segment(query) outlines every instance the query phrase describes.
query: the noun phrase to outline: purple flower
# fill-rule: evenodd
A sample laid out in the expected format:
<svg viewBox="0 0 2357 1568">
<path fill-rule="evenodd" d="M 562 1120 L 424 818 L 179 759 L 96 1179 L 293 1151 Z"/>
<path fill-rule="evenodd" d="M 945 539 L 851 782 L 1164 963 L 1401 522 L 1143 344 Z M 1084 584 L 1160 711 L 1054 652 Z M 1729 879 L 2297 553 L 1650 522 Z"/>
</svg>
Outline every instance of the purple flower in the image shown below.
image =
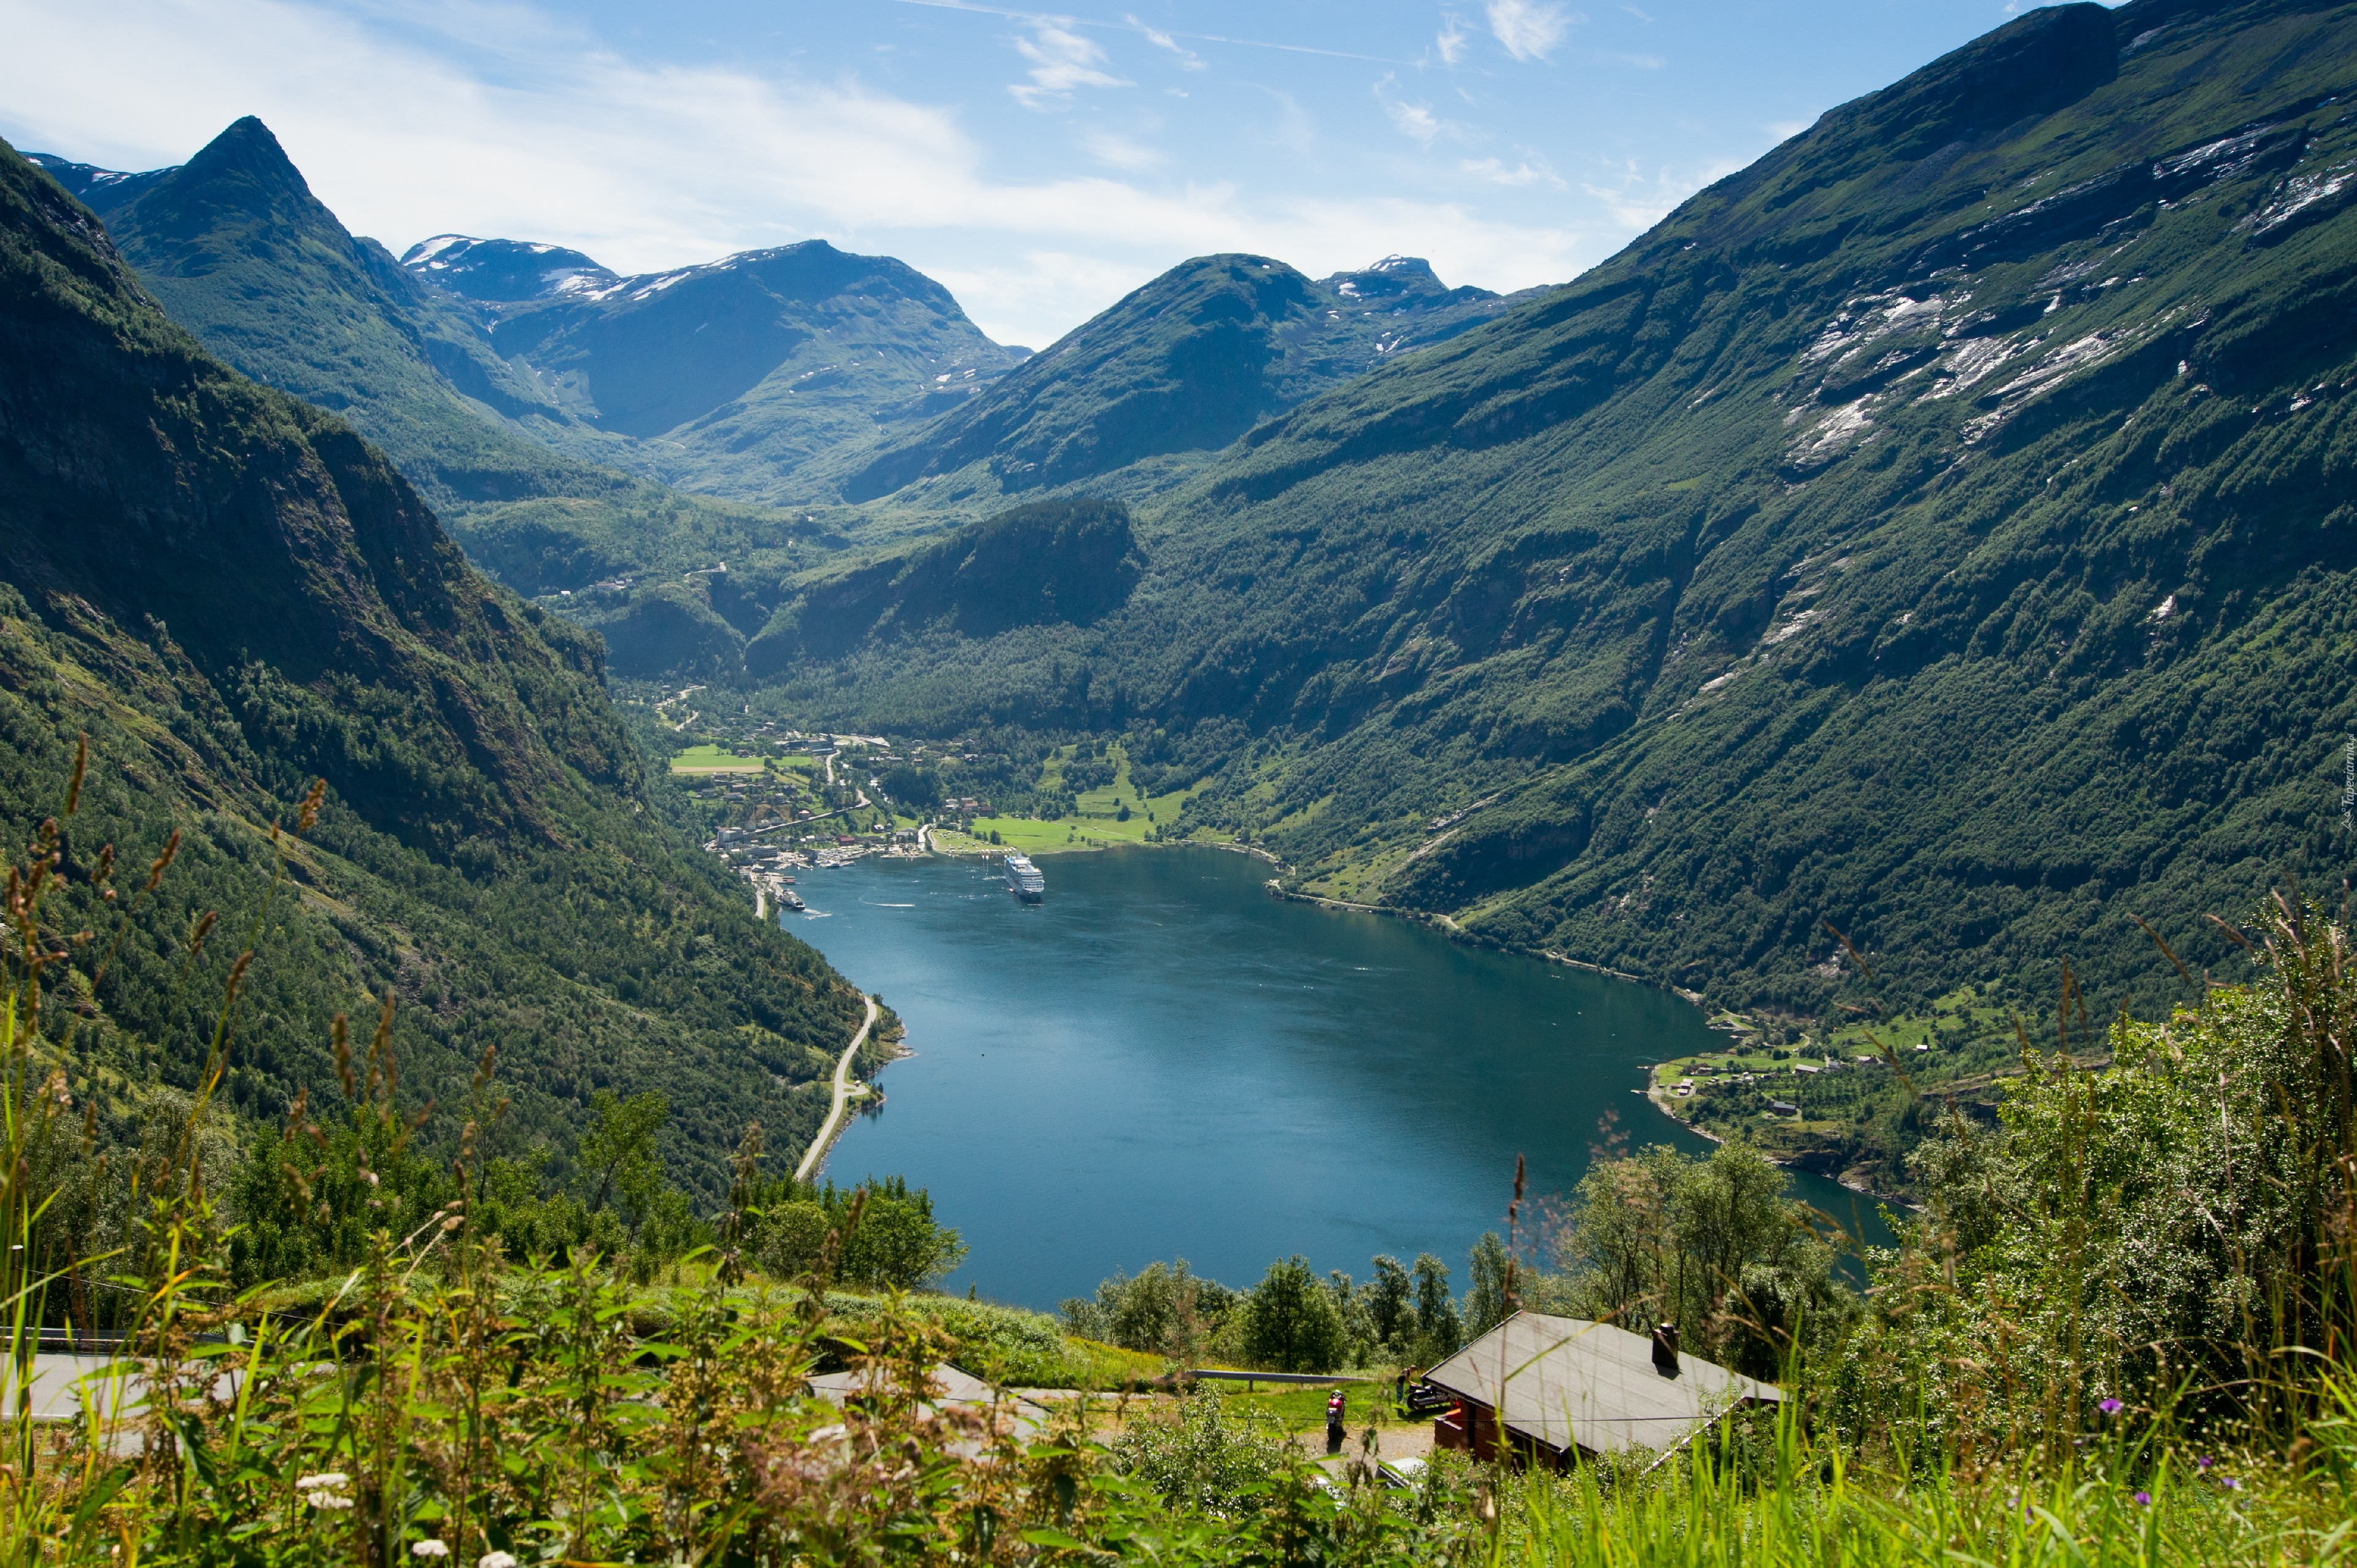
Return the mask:
<svg viewBox="0 0 2357 1568">
<path fill-rule="evenodd" d="M 2098 1409 L 2103 1414 L 2109 1416 L 2117 1414 L 2124 1407 L 2123 1402 L 2116 1398 L 2107 1398 L 2099 1402 Z"/>
<path fill-rule="evenodd" d="M 2149 1506 L 2152 1499 L 2148 1491 L 2140 1490 L 2133 1495 L 2136 1502 L 2138 1506 Z"/>
<path fill-rule="evenodd" d="M 2198 1469 L 2206 1472 L 2214 1465 L 2214 1460 L 2209 1456 L 2199 1456 L 2196 1461 Z"/>
<path fill-rule="evenodd" d="M 2234 1490 L 2239 1490 L 2241 1485 L 2238 1479 L 2230 1476 L 2222 1477 L 2220 1483 L 2224 1489 Z"/>
</svg>

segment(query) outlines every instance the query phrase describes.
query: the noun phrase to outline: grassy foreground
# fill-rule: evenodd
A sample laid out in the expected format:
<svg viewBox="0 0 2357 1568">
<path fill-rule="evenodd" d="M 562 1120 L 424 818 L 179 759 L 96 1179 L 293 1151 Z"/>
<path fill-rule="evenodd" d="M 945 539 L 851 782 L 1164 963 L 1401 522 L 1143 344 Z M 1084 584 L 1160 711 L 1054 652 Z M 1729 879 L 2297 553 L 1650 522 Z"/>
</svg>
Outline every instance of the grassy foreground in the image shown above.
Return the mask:
<svg viewBox="0 0 2357 1568">
<path fill-rule="evenodd" d="M 205 1121 L 230 1069 L 249 947 L 221 993 L 185 1122 L 145 1150 L 124 1245 L 90 1257 L 59 1173 L 85 1135 L 49 1031 L 70 1018 L 74 993 L 48 980 L 70 947 L 102 939 L 53 925 L 60 830 L 49 822 L 8 876 L 0 1000 L 0 1564 L 608 1563 L 1802 1564 L 2343 1563 L 2357 1554 L 2357 1387 L 2348 1359 L 2356 1272 L 2350 1045 L 2357 1036 L 2357 974 L 2344 927 L 2284 899 L 2263 929 L 2264 976 L 2155 1027 L 2123 1020 L 2110 1035 L 2119 1069 L 2092 1076 L 2060 1054 L 2007 1102 L 2008 1140 L 1942 1144 L 1935 1209 L 1871 1262 L 1875 1291 L 1860 1303 L 1811 1286 L 1791 1243 L 1777 1266 L 1712 1262 L 1680 1240 L 1727 1230 L 1704 1210 L 1738 1194 L 1641 1160 L 1600 1164 L 1580 1195 L 1583 1267 L 1524 1278 L 1499 1249 L 1497 1318 L 1523 1300 L 1629 1322 L 1666 1308 L 1722 1356 L 1781 1355 L 1777 1414 L 1724 1420 L 1683 1452 L 1605 1455 L 1564 1477 L 1440 1456 L 1409 1487 L 1386 1486 L 1374 1465 L 1398 1424 L 1364 1426 L 1343 1461 L 1320 1463 L 1284 1438 L 1307 1400 L 1143 1391 L 1163 1358 L 1072 1339 L 1037 1315 L 906 1292 L 860 1295 L 832 1289 L 889 1206 L 868 1187 L 845 1197 L 797 1279 L 767 1281 L 752 1267 L 769 1191 L 750 1130 L 711 1238 L 651 1290 L 590 1241 L 553 1259 L 507 1256 L 482 1144 L 503 1108 L 487 1055 L 433 1210 L 386 1224 L 419 1119 L 398 1103 L 388 1026 L 364 1048 L 335 1034 L 358 1179 L 331 1189 L 300 1158 L 320 1130 L 298 1119 L 286 1133 L 305 1205 L 341 1204 L 365 1230 L 356 1262 L 299 1285 L 232 1286 L 242 1224 L 208 1180 Z M 1006 1387 L 1098 1388 L 1094 1396 L 946 1405 L 931 1376 L 947 1360 Z M 93 1291 L 122 1335 L 69 1368 L 41 1345 L 90 1331 Z M 834 1404 L 811 1380 L 836 1369 L 864 1373 L 870 1395 Z M 2187 1193 L 2233 1228 L 2185 1220 Z"/>
</svg>

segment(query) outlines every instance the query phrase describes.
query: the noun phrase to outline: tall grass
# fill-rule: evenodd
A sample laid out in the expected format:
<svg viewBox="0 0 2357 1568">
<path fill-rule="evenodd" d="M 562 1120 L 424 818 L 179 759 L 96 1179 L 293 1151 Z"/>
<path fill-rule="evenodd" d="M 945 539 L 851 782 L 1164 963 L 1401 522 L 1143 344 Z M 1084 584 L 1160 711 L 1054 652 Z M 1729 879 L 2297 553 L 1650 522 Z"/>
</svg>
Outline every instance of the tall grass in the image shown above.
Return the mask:
<svg viewBox="0 0 2357 1568">
<path fill-rule="evenodd" d="M 856 1198 L 803 1279 L 767 1283 L 746 1268 L 759 1148 L 748 1135 L 716 1248 L 693 1257 L 662 1307 L 586 1247 L 558 1264 L 510 1259 L 469 1221 L 500 1100 L 487 1056 L 452 1160 L 452 1198 L 404 1235 L 374 1224 L 364 1257 L 296 1312 L 287 1293 L 228 1286 L 232 1223 L 206 1185 L 200 1124 L 235 1048 L 241 988 L 280 891 L 287 846 L 320 808 L 316 789 L 280 841 L 282 875 L 242 929 L 184 1126 L 135 1177 L 139 1224 L 124 1253 L 85 1257 L 56 1224 L 60 1153 L 75 1146 L 77 1118 L 39 1026 L 50 973 L 80 950 L 103 956 L 112 936 L 55 926 L 58 823 L 45 823 L 9 874 L 0 1007 L 0 1264 L 8 1399 L 0 1478 L 0 1563 L 160 1563 L 1082 1562 L 1562 1564 L 2341 1563 L 2357 1554 L 2357 1383 L 2347 1375 L 2351 1267 L 2350 974 L 2343 929 L 2285 900 L 2253 941 L 2260 982 L 2145 1035 L 2120 1034 L 2122 1073 L 2100 1079 L 2035 1062 L 2006 1158 L 1953 1150 L 1957 1171 L 1990 1183 L 1986 1205 L 1963 1187 L 1878 1269 L 1868 1331 L 1831 1344 L 1787 1336 L 1786 1402 L 1652 1466 L 1595 1462 L 1566 1477 L 1480 1468 L 1449 1455 L 1405 1491 L 1380 1484 L 1370 1443 L 1337 1474 L 1251 1430 L 1159 1401 L 1017 1413 L 1012 1400 L 960 1407 L 937 1399 L 931 1369 L 953 1350 L 939 1308 L 892 1296 L 852 1317 L 831 1308 L 827 1289 L 863 1207 Z M 390 1001 L 363 1043 L 339 1018 L 333 1045 L 362 1161 L 401 1152 L 417 1127 L 398 1106 Z M 114 1292 L 123 1337 L 103 1344 L 69 1420 L 36 1418 L 44 1334 L 88 1336 L 82 1288 Z M 2169 1194 L 2226 1162 L 2238 1223 L 2142 1235 L 2169 1216 Z M 2131 1300 L 2127 1266 L 2164 1255 L 2209 1268 L 2196 1310 L 2158 1286 Z M 811 1393 L 815 1369 L 864 1368 L 874 1396 L 839 1407 Z M 1742 1312 L 1740 1280 L 1728 1280 L 1722 1312 Z M 185 943 L 190 972 L 210 924 Z"/>
</svg>

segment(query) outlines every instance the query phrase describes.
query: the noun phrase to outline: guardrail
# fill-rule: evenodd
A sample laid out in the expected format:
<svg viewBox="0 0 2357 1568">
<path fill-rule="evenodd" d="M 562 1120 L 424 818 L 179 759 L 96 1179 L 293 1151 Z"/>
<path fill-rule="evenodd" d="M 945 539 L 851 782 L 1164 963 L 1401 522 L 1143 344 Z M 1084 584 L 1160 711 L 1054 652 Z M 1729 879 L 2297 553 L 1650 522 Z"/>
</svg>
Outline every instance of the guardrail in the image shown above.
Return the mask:
<svg viewBox="0 0 2357 1568">
<path fill-rule="evenodd" d="M 1292 1373 L 1213 1369 L 1188 1369 L 1179 1376 L 1185 1379 L 1213 1380 L 1243 1381 L 1249 1385 L 1257 1381 L 1296 1385 L 1368 1384 L 1384 1380 L 1350 1375 Z"/>
</svg>

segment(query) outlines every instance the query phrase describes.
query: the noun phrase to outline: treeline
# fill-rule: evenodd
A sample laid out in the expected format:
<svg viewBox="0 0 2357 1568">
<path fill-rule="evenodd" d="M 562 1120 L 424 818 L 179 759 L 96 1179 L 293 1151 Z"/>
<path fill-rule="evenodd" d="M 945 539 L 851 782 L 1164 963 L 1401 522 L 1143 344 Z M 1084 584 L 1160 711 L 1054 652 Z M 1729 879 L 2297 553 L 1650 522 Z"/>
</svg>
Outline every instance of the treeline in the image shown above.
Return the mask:
<svg viewBox="0 0 2357 1568">
<path fill-rule="evenodd" d="M 22 1151 L 22 1178 L 44 1195 L 25 1221 L 28 1261 L 57 1275 L 59 1321 L 86 1331 L 118 1327 L 131 1310 L 106 1262 L 137 1251 L 149 1196 L 176 1171 L 213 1195 L 224 1282 L 239 1289 L 321 1277 L 360 1265 L 383 1233 L 413 1238 L 461 1221 L 519 1262 L 592 1259 L 642 1283 L 716 1239 L 712 1204 L 675 1151 L 673 1104 L 663 1092 L 590 1089 L 580 1129 L 515 1123 L 498 1044 L 483 1047 L 464 1098 L 445 1108 L 404 1082 L 404 1008 L 390 983 L 375 1001 L 373 1035 L 356 1041 L 339 1010 L 315 1047 L 328 1068 L 323 1093 L 298 1079 L 276 1117 L 260 1090 L 276 1032 L 300 1029 L 274 1006 L 332 1006 L 337 957 L 311 948 L 293 915 L 334 811 L 324 783 L 314 787 L 286 824 L 260 839 L 259 865 L 209 854 L 174 832 L 146 867 L 118 866 L 113 844 L 77 849 L 76 831 L 104 830 L 123 806 L 120 789 L 91 776 L 84 746 L 58 802 L 10 873 L 9 1042 L 38 1077 L 45 1119 Z M 729 1169 L 731 1209 L 759 1221 L 735 1242 L 750 1264 L 798 1278 L 824 1262 L 830 1278 L 859 1287 L 914 1289 L 953 1269 L 964 1251 L 955 1231 L 935 1221 L 929 1195 L 893 1177 L 846 1189 L 762 1175 L 759 1124 L 750 1120 Z M 215 890 L 240 896 L 231 919 L 193 907 Z M 156 940 L 175 909 L 189 911 L 178 942 Z M 807 1136 L 791 1121 L 780 1146 L 799 1151 Z M 832 1053 L 813 1053 L 806 1077 L 831 1066 Z M 693 993 L 659 999 L 692 1015 Z M 466 985 L 496 985 L 499 971 Z"/>
<path fill-rule="evenodd" d="M 1427 1253 L 1408 1268 L 1387 1255 L 1373 1259 L 1374 1277 L 1360 1285 L 1340 1270 L 1320 1280 L 1300 1255 L 1276 1261 L 1255 1286 L 1240 1292 L 1194 1275 L 1185 1261 L 1152 1263 L 1135 1276 L 1118 1274 L 1102 1283 L 1093 1298 L 1069 1298 L 1059 1309 L 1067 1330 L 1076 1336 L 1159 1356 L 1188 1365 L 1218 1363 L 1303 1372 L 1373 1365 L 1430 1365 L 1457 1350 L 1466 1336 L 1465 1312 L 1449 1293 L 1448 1267 Z M 1484 1303 L 1495 1298 L 1494 1274 L 1482 1273 L 1491 1254 L 1477 1251 L 1475 1297 Z M 1501 1311 L 1479 1326 L 1484 1328 L 1504 1316 Z"/>
<path fill-rule="evenodd" d="M 1972 1453 L 2068 1450 L 2090 1411 L 2126 1412 L 2192 1441 L 2222 1444 L 2286 1442 L 2338 1407 L 2357 1339 L 2357 966 L 2346 925 L 2286 896 L 2268 904 L 2250 932 L 2224 928 L 2258 965 L 2250 986 L 2215 986 L 2160 1024 L 2123 1017 L 2103 1027 L 2071 1005 L 2052 1043 L 2009 1088 L 1995 1128 L 1950 1111 L 1908 1161 L 1927 1208 L 1900 1220 L 1896 1247 L 1862 1250 L 1867 1289 L 1855 1290 L 1837 1265 L 1847 1242 L 1786 1193 L 1785 1174 L 1739 1138 L 1696 1158 L 1663 1145 L 1599 1159 L 1564 1202 L 1523 1204 L 1514 1245 L 1485 1234 L 1469 1261 L 1470 1289 L 1453 1301 L 1438 1262 L 1377 1259 L 1372 1281 L 1318 1280 L 1299 1258 L 1279 1261 L 1250 1291 L 1232 1291 L 1159 1262 L 1062 1308 L 1071 1330 L 1166 1356 L 1294 1370 L 1427 1364 L 1521 1308 L 1615 1323 L 1638 1331 L 1674 1322 L 1687 1350 L 1755 1377 L 1784 1381 L 1806 1413 L 1862 1452 L 1890 1444 Z"/>
</svg>

